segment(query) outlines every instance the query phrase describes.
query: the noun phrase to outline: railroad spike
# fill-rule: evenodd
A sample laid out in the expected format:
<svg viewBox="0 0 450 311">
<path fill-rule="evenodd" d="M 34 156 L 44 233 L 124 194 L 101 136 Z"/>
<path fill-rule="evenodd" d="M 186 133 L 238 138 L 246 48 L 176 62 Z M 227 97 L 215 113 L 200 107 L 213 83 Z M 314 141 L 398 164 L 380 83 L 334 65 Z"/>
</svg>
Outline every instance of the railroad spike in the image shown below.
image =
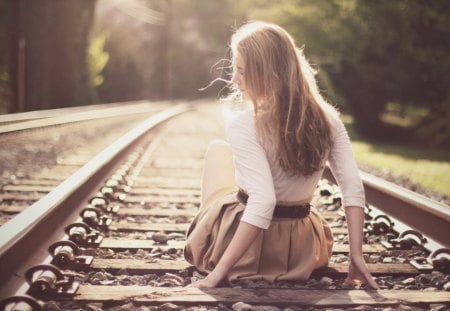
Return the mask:
<svg viewBox="0 0 450 311">
<path fill-rule="evenodd" d="M 91 207 L 88 207 L 83 209 L 80 214 L 84 222 L 92 228 L 99 230 L 104 232 L 109 230 L 109 226 L 111 225 L 112 221 L 112 219 L 108 216 L 103 214 L 99 209 Z"/>
<path fill-rule="evenodd" d="M 71 241 L 75 242 L 79 246 L 86 247 L 99 246 L 103 239 L 103 236 L 97 231 L 91 228 L 86 224 L 82 222 L 77 222 L 69 225 L 65 227 L 65 231 Z"/>
<path fill-rule="evenodd" d="M 434 270 L 441 272 L 445 274 L 450 274 L 450 249 L 446 248 L 439 248 L 430 254 L 428 261 L 432 263 Z"/>
<path fill-rule="evenodd" d="M 23 310 L 40 311 L 44 310 L 43 307 L 43 302 L 40 301 L 29 295 L 17 295 L 15 296 L 11 296 L 4 299 L 0 301 L 0 311 L 13 310 Z"/>
<path fill-rule="evenodd" d="M 62 272 L 59 268 L 53 265 L 45 264 L 47 265 L 40 265 L 34 266 L 27 270 L 25 274 L 25 278 L 30 287 L 26 293 L 38 299 L 49 300 L 56 297 L 70 297 L 74 295 L 78 289 L 80 284 L 74 278 L 74 274 Z M 40 272 L 40 275 L 35 275 Z"/>
<path fill-rule="evenodd" d="M 120 209 L 120 205 L 116 205 L 110 206 L 110 202 L 103 196 L 94 196 L 89 200 L 89 204 L 88 207 L 93 207 L 101 209 L 104 212 L 112 214 L 117 214 Z"/>
<path fill-rule="evenodd" d="M 51 264 L 61 268 L 82 269 L 86 269 L 92 264 L 94 257 L 92 256 L 81 255 L 82 250 L 73 242 L 69 240 L 63 240 L 54 243 L 48 249 L 50 254 L 53 258 Z"/>
<path fill-rule="evenodd" d="M 418 256 L 420 257 L 415 257 L 415 258 L 409 261 L 409 263 L 422 273 L 430 273 L 432 270 L 433 272 L 433 265 L 429 263 L 429 262 L 426 258 L 422 257 Z"/>
<path fill-rule="evenodd" d="M 394 224 L 391 220 L 387 215 L 377 215 L 371 223 L 367 223 L 368 228 L 370 231 L 370 233 L 372 233 L 376 235 L 382 235 L 394 231 L 393 228 Z"/>
</svg>

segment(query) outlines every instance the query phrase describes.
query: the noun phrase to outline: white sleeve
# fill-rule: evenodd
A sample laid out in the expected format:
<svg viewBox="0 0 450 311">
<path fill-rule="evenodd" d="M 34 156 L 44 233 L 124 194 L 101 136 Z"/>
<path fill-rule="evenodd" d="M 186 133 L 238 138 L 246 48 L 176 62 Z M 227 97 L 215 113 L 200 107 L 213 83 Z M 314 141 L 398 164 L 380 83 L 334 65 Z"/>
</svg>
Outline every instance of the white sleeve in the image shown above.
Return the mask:
<svg viewBox="0 0 450 311">
<path fill-rule="evenodd" d="M 257 137 L 253 117 L 250 113 L 246 112 L 234 119 L 230 124 L 227 132 L 229 141 L 233 152 L 235 168 L 236 184 L 247 192 L 249 196 L 247 204 L 242 216 L 241 220 L 260 228 L 267 229 L 270 225 L 276 203 L 276 199 L 272 176 L 266 154 Z"/>
<path fill-rule="evenodd" d="M 328 160 L 332 172 L 337 181 L 340 188 L 341 188 L 343 199 L 343 206 L 356 206 L 365 207 L 365 194 L 364 189 L 357 165 L 355 161 L 349 137 L 344 125 L 342 121 L 337 116 L 334 122 L 335 126 L 334 141 Z"/>
</svg>

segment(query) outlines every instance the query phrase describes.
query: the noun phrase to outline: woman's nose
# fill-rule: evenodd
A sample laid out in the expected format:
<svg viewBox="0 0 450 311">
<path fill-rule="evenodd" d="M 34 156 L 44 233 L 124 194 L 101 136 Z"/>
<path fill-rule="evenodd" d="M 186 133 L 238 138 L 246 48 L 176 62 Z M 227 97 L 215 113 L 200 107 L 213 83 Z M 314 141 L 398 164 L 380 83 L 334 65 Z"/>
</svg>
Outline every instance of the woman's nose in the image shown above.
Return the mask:
<svg viewBox="0 0 450 311">
<path fill-rule="evenodd" d="M 231 82 L 237 85 L 240 85 L 241 83 L 241 82 L 237 74 L 233 74 L 232 79 L 231 81 L 233 81 Z"/>
</svg>

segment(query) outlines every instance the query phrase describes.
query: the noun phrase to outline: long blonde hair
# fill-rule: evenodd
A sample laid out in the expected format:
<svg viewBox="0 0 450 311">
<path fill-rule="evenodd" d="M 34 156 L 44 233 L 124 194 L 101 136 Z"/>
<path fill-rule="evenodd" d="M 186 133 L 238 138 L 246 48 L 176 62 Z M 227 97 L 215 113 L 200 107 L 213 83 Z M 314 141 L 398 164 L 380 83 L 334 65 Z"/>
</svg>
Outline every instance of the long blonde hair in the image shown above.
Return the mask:
<svg viewBox="0 0 450 311">
<path fill-rule="evenodd" d="M 314 77 L 315 73 L 305 58 L 302 51 L 296 47 L 293 38 L 281 27 L 273 24 L 262 22 L 249 22 L 236 31 L 231 40 L 231 50 L 234 55 L 238 55 L 242 58 L 244 65 L 244 79 L 247 93 L 254 105 L 257 131 L 259 136 L 263 141 L 267 140 L 275 146 L 280 164 L 284 171 L 294 174 L 310 175 L 322 168 L 323 162 L 332 146 L 332 129 L 325 110 L 336 111 L 321 97 Z"/>
</svg>

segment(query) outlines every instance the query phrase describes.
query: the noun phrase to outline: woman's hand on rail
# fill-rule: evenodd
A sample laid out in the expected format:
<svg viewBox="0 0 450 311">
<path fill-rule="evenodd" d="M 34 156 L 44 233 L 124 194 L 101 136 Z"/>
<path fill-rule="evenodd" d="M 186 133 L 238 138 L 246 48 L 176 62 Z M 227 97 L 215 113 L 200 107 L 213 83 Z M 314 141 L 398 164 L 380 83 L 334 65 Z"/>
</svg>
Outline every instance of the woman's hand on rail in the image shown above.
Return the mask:
<svg viewBox="0 0 450 311">
<path fill-rule="evenodd" d="M 356 283 L 367 284 L 373 289 L 379 289 L 378 285 L 375 281 L 370 272 L 365 262 L 363 257 L 358 255 L 359 256 L 351 256 L 348 274 L 344 284 L 352 284 Z"/>
<path fill-rule="evenodd" d="M 200 288 L 198 289 L 205 288 L 213 288 L 217 286 L 223 278 L 224 277 L 219 276 L 217 272 L 216 274 L 214 270 L 203 279 L 195 281 L 187 286 L 185 287 Z"/>
<path fill-rule="evenodd" d="M 221 280 L 225 278 L 228 273 L 236 263 L 243 255 L 254 241 L 262 229 L 251 224 L 241 221 L 230 243 L 226 249 L 223 255 L 213 270 L 205 279 L 197 281 L 190 285 L 190 287 L 204 288 L 211 287 L 215 287 L 219 284 Z"/>
</svg>

